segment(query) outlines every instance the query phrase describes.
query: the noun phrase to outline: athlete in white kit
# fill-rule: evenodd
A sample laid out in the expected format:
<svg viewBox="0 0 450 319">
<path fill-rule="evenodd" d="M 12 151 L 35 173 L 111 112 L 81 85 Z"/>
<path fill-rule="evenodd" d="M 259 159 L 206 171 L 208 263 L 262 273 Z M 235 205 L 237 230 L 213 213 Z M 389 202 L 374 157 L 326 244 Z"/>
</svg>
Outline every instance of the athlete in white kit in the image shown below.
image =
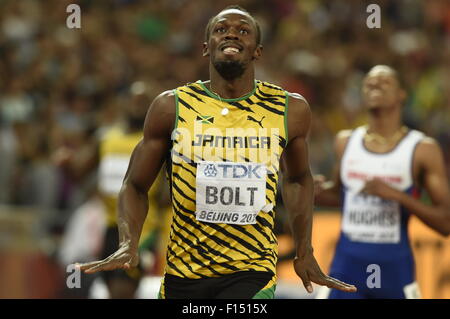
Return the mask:
<svg viewBox="0 0 450 319">
<path fill-rule="evenodd" d="M 333 181 L 326 182 L 323 178 L 316 178 L 315 205 L 342 207 L 343 214 L 340 237 L 331 267 L 330 276 L 353 283 L 359 291 L 351 294 L 325 288 L 318 293 L 318 298 L 416 298 L 421 296 L 415 278 L 415 264 L 408 237 L 408 222 L 410 214 L 414 214 L 426 224 L 444 236 L 450 234 L 450 193 L 442 152 L 437 142 L 420 132 L 408 128 L 402 124 L 402 105 L 406 95 L 399 82 L 397 72 L 388 66 L 379 65 L 372 68 L 364 79 L 362 92 L 365 105 L 368 111 L 368 125 L 360 127 L 352 131 L 342 131 L 336 136 L 335 149 L 337 160 Z M 367 284 L 368 270 L 375 268 L 379 271 L 379 283 Z M 430 205 L 423 204 L 419 198 L 422 187 L 426 190 L 432 200 Z"/>
</svg>

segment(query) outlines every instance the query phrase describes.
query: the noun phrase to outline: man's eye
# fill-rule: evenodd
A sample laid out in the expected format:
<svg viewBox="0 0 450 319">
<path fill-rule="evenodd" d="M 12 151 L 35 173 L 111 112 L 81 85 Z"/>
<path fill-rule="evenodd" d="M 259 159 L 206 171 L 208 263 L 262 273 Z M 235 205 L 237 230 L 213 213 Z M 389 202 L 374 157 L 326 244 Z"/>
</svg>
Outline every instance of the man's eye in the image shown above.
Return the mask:
<svg viewBox="0 0 450 319">
<path fill-rule="evenodd" d="M 214 31 L 221 33 L 225 32 L 225 28 L 221 27 L 218 28 Z"/>
<path fill-rule="evenodd" d="M 245 35 L 249 34 L 249 31 L 245 29 L 241 29 L 240 32 L 240 33 Z"/>
</svg>

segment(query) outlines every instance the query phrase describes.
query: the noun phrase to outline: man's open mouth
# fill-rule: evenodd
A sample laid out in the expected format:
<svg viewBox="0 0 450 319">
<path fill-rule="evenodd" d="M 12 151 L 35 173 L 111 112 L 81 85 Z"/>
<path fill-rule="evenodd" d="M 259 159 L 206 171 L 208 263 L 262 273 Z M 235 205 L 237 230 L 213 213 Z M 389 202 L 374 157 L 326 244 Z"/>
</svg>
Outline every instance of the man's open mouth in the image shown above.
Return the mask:
<svg viewBox="0 0 450 319">
<path fill-rule="evenodd" d="M 243 48 L 237 45 L 233 44 L 225 44 L 221 47 L 221 51 L 225 53 L 226 54 L 235 54 L 240 53 L 243 49 Z"/>
<path fill-rule="evenodd" d="M 384 95 L 384 92 L 382 90 L 378 89 L 372 89 L 372 90 L 368 92 L 369 96 L 380 96 Z"/>
<path fill-rule="evenodd" d="M 230 54 L 235 53 L 239 53 L 240 51 L 239 49 L 232 47 L 226 47 L 228 48 L 224 48 L 222 51 L 225 53 Z"/>
</svg>

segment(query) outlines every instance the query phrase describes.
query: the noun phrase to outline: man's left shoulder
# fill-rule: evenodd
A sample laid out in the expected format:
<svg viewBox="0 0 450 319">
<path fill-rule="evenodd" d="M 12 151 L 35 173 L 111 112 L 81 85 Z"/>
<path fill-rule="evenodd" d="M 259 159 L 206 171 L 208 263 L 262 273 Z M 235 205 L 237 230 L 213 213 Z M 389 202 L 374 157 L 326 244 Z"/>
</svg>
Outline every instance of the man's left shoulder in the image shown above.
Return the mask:
<svg viewBox="0 0 450 319">
<path fill-rule="evenodd" d="M 290 102 L 299 103 L 299 104 L 303 104 L 307 107 L 309 107 L 309 104 L 304 96 L 298 93 L 294 92 L 287 92 L 288 96 L 289 96 Z"/>
<path fill-rule="evenodd" d="M 311 110 L 308 102 L 304 96 L 298 93 L 294 92 L 290 92 L 286 91 L 288 97 L 288 101 L 289 109 L 292 111 L 296 111 L 295 113 L 299 112 L 301 113 L 308 112 L 308 114 Z"/>
<path fill-rule="evenodd" d="M 279 96 L 287 99 L 287 103 L 290 105 L 292 103 L 298 104 L 302 104 L 308 108 L 309 108 L 309 104 L 305 97 L 299 93 L 295 92 L 291 92 L 285 89 L 281 86 L 268 82 L 257 80 L 256 82 L 258 87 L 260 91 L 274 95 L 278 95 Z"/>
<path fill-rule="evenodd" d="M 433 151 L 439 150 L 441 149 L 440 145 L 438 141 L 432 137 L 423 134 L 421 139 L 418 141 L 417 146 L 418 151 L 421 151 L 425 153 L 435 150 Z"/>
<path fill-rule="evenodd" d="M 429 136 L 423 135 L 421 139 L 417 142 L 414 154 L 415 161 L 426 163 L 434 163 L 442 157 L 442 148 L 437 140 Z"/>
<path fill-rule="evenodd" d="M 281 87 L 281 86 L 268 82 L 264 81 L 256 80 L 257 93 L 262 95 L 266 98 L 270 97 L 271 98 L 285 98 L 288 92 Z"/>
<path fill-rule="evenodd" d="M 287 112 L 289 127 L 294 130 L 301 129 L 299 130 L 304 133 L 301 134 L 307 134 L 311 122 L 312 116 L 312 112 L 310 107 L 306 99 L 302 95 L 297 93 L 287 92 L 288 101 L 287 99 L 288 112 Z"/>
</svg>

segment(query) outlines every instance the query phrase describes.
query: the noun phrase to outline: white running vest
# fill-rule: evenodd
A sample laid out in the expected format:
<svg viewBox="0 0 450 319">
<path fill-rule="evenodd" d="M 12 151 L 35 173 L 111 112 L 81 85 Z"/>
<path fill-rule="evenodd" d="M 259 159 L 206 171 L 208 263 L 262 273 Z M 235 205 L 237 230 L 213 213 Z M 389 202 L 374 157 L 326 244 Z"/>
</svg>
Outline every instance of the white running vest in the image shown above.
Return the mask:
<svg viewBox="0 0 450 319">
<path fill-rule="evenodd" d="M 385 153 L 374 153 L 365 148 L 363 139 L 367 128 L 363 126 L 354 130 L 345 149 L 341 163 L 341 178 L 344 188 L 344 197 L 342 231 L 351 241 L 370 243 L 399 243 L 401 234 L 401 212 L 399 203 L 374 196 L 365 194 L 360 192 L 364 186 L 366 181 L 375 178 L 380 178 L 392 187 L 404 192 L 410 189 L 414 185 L 412 169 L 413 156 L 416 145 L 424 137 L 423 133 L 411 129 L 392 151 Z"/>
</svg>

